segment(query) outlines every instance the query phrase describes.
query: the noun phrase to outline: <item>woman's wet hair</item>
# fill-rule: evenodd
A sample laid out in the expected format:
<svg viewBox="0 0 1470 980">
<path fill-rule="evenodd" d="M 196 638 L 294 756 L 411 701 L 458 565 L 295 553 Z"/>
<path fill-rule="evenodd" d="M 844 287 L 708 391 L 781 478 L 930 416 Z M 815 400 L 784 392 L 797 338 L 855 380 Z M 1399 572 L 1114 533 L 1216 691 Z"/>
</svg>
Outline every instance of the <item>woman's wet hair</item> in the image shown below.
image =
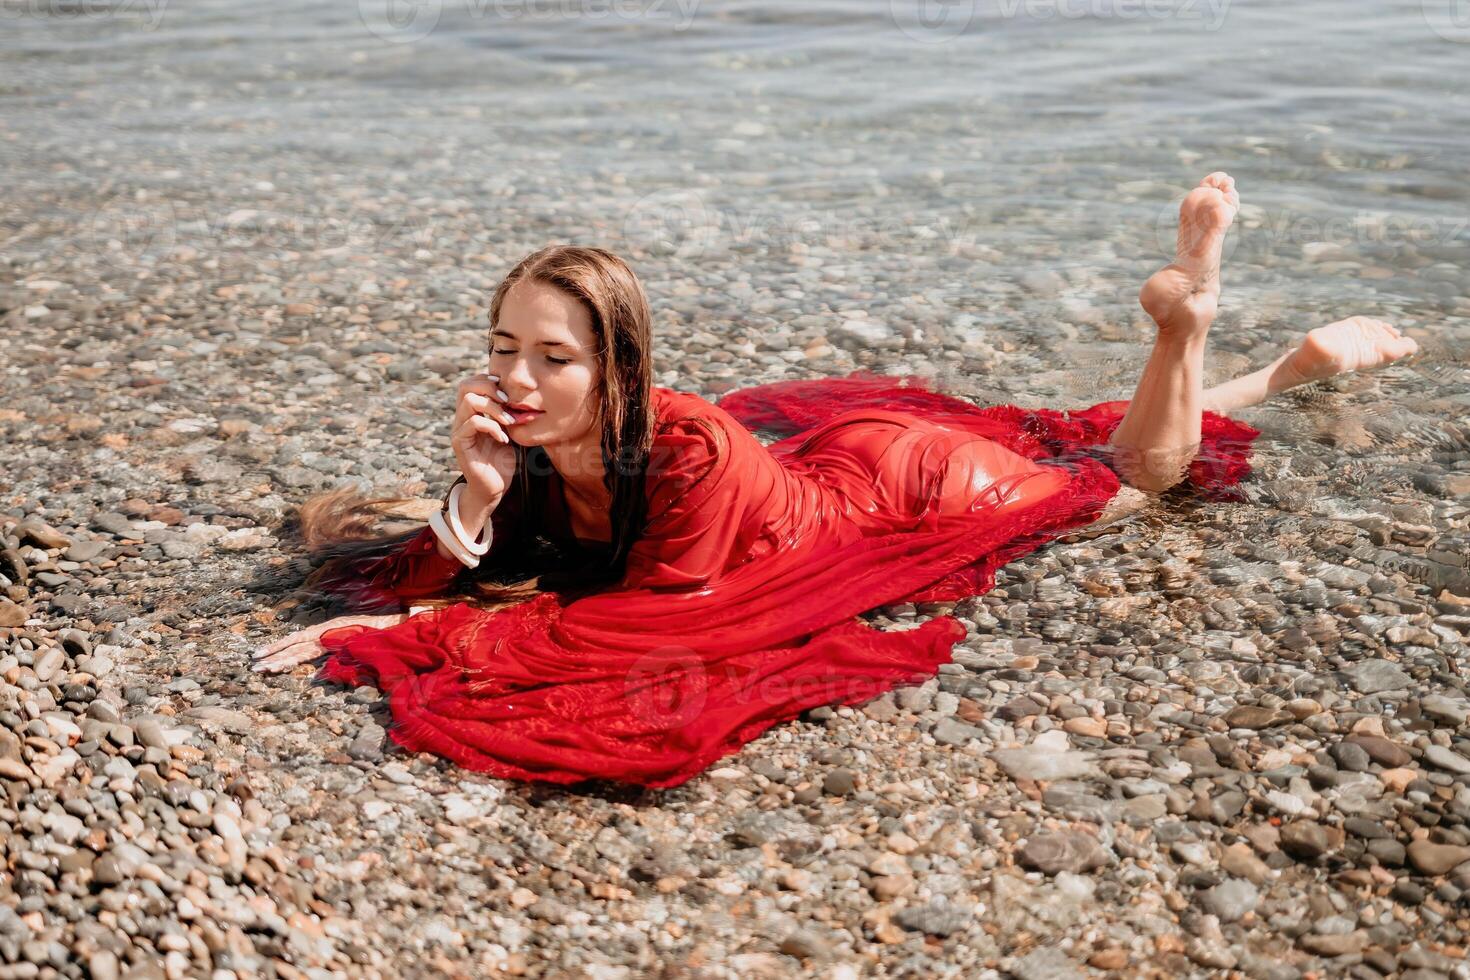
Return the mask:
<svg viewBox="0 0 1470 980">
<path fill-rule="evenodd" d="M 517 471 L 507 495 L 516 494 L 521 506 L 509 539 L 495 547 L 495 558 L 460 573 L 443 596 L 414 601 L 416 605 L 439 606 L 464 601 L 490 609 L 516 604 L 546 590 L 576 594 L 622 578 L 629 550 L 641 534 L 646 515 L 644 483 L 655 429 L 652 416 L 651 311 L 640 281 L 624 261 L 607 250 L 590 246 L 552 245 L 525 256 L 502 280 L 491 299 L 487 335 L 496 327 L 506 295 L 517 283 L 534 282 L 557 288 L 579 300 L 588 311 L 597 345 L 597 409 L 613 539 L 605 549 L 565 548 L 542 533 L 552 466 L 543 448 L 516 446 Z M 350 580 L 360 563 L 393 553 L 422 531 L 424 522 L 388 524 L 385 518 L 423 510 L 422 499 L 403 496 L 371 498 L 355 487 L 343 487 L 309 498 L 289 517 L 283 531 L 298 538 L 312 569 L 296 587 L 289 604 L 327 608 L 331 613 L 382 611 L 343 607 L 333 583 Z M 278 592 L 291 576 L 290 570 L 273 569 L 255 585 L 267 592 Z"/>
</svg>

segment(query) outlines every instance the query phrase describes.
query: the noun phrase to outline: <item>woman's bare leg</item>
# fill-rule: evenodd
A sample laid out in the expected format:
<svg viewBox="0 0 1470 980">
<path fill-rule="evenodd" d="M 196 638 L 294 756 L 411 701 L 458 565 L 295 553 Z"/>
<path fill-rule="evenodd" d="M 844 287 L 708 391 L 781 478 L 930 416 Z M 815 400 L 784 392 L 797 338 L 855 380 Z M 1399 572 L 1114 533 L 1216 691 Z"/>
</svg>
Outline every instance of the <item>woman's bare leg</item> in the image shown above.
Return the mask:
<svg viewBox="0 0 1470 980">
<path fill-rule="evenodd" d="M 1417 351 L 1417 343 L 1386 322 L 1364 316 L 1356 316 L 1311 330 L 1300 346 L 1291 349 L 1263 368 L 1206 390 L 1203 394 L 1204 409 L 1220 413 L 1257 404 L 1286 389 L 1339 374 L 1381 367 Z"/>
<path fill-rule="evenodd" d="M 1362 316 L 1356 316 L 1310 331 L 1301 346 L 1292 348 L 1265 367 L 1204 391 L 1202 397 L 1204 409 L 1222 413 L 1259 403 L 1270 396 L 1292 387 L 1355 370 L 1369 370 L 1395 361 L 1417 351 L 1417 344 L 1385 322 Z M 1111 498 L 1102 513 L 1089 526 L 1102 528 L 1148 507 L 1149 495 L 1126 485 Z"/>
<path fill-rule="evenodd" d="M 1125 415 L 1110 440 L 1118 472 L 1127 483 L 1144 491 L 1159 493 L 1182 480 L 1200 445 L 1203 406 L 1203 361 L 1208 331 L 1217 310 L 1220 285 L 1219 268 L 1223 239 L 1240 205 L 1233 179 L 1222 171 L 1208 175 L 1181 203 L 1176 260 L 1150 277 L 1140 292 L 1140 303 L 1159 326 L 1155 344 Z"/>
</svg>

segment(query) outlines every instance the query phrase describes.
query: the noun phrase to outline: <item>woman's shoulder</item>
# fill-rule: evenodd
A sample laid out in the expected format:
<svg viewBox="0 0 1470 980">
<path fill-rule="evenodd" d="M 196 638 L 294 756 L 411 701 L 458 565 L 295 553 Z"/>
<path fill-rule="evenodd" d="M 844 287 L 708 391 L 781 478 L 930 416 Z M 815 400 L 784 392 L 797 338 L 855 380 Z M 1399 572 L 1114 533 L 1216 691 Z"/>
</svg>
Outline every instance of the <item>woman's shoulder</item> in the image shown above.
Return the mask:
<svg viewBox="0 0 1470 980">
<path fill-rule="evenodd" d="M 732 441 L 728 431 L 730 425 L 739 425 L 717 406 L 698 395 L 656 386 L 653 390 L 654 424 L 653 454 L 658 463 L 652 468 L 661 471 L 707 471 L 717 460 L 726 457 Z"/>
<path fill-rule="evenodd" d="M 652 389 L 652 407 L 656 428 L 691 417 L 700 415 L 716 407 L 699 395 L 655 385 Z"/>
<path fill-rule="evenodd" d="M 729 476 L 733 471 L 732 446 L 737 444 L 728 430 L 740 424 L 717 406 L 698 395 L 656 386 L 653 390 L 654 436 L 646 473 L 650 516 L 676 512 L 680 505 L 689 506 L 705 499 L 708 494 L 722 488 L 729 489 Z"/>
<path fill-rule="evenodd" d="M 738 423 L 715 404 L 696 394 L 655 386 L 652 393 L 653 423 L 655 442 L 707 433 L 718 439 L 716 433 Z"/>
</svg>

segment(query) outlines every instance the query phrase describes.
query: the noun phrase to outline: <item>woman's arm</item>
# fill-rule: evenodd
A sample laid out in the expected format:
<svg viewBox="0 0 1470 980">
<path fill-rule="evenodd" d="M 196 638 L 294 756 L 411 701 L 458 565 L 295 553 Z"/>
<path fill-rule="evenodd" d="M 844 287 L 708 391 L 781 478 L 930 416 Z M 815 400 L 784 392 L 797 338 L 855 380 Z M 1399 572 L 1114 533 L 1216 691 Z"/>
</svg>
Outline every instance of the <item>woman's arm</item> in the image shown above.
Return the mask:
<svg viewBox="0 0 1470 980">
<path fill-rule="evenodd" d="M 430 527 L 425 526 L 419 533 L 389 554 L 359 562 L 333 578 L 332 590 L 350 598 L 354 609 L 369 611 L 406 611 L 411 601 L 442 595 L 466 567 L 448 551 Z M 467 533 L 477 537 L 488 524 L 491 536 L 491 548 L 480 561 L 493 561 L 510 542 L 523 509 L 518 490 L 508 490 L 499 501 L 480 501 L 467 487 L 460 497 L 460 517 Z"/>
<path fill-rule="evenodd" d="M 501 498 L 491 498 L 467 483 L 459 498 L 458 516 L 461 526 L 472 541 L 479 541 L 482 532 L 501 502 Z M 455 555 L 436 537 L 438 554 L 447 561 L 459 562 Z M 491 550 L 493 551 L 495 542 L 494 529 L 492 524 Z"/>
</svg>

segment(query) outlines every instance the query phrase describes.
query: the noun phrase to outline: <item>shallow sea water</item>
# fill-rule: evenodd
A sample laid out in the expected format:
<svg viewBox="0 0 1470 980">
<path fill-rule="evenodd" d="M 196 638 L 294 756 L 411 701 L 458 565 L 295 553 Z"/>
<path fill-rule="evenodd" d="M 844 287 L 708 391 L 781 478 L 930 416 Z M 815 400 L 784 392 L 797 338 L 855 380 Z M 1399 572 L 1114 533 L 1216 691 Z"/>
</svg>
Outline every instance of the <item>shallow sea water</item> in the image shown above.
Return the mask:
<svg viewBox="0 0 1470 980">
<path fill-rule="evenodd" d="M 1128 395 L 1151 332 L 1135 301 L 1138 284 L 1169 255 L 1178 200 L 1204 173 L 1221 168 L 1235 175 L 1245 204 L 1227 246 L 1222 312 L 1213 334 L 1211 381 L 1266 363 L 1310 327 L 1359 312 L 1387 318 L 1420 341 L 1421 354 L 1384 372 L 1316 385 L 1239 414 L 1266 431 L 1258 445 L 1259 503 L 1298 497 L 1344 513 L 1406 502 L 1445 508 L 1444 476 L 1469 473 L 1470 216 L 1463 165 L 1470 133 L 1470 23 L 1455 3 L 1083 2 L 955 2 L 494 3 L 471 0 L 266 4 L 33 1 L 3 4 L 6 252 L 24 275 L 54 274 L 82 256 L 120 289 L 181 253 L 224 283 L 243 280 L 258 261 L 339 267 L 342 251 L 392 255 L 400 275 L 431 281 L 445 253 L 506 261 L 549 240 L 596 241 L 629 256 L 644 277 L 673 347 L 684 324 L 731 339 L 739 326 L 777 333 L 859 317 L 878 324 L 873 366 L 939 374 L 947 386 L 975 397 L 1065 408 Z M 724 380 L 770 380 L 735 357 Z M 794 360 L 787 376 L 839 371 Z"/>
</svg>

